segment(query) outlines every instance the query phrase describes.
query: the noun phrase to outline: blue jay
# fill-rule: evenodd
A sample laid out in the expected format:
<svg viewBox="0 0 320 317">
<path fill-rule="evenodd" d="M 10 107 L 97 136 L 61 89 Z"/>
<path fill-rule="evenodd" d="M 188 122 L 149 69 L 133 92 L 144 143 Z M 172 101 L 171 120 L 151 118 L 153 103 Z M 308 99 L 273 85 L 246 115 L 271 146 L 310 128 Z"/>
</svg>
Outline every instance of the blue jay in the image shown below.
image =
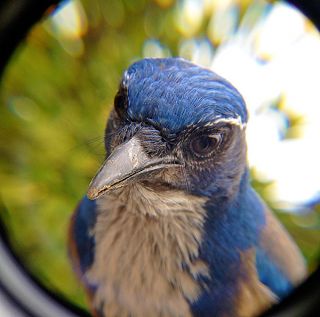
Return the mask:
<svg viewBox="0 0 320 317">
<path fill-rule="evenodd" d="M 79 204 L 72 218 L 70 229 L 69 247 L 73 265 L 87 292 L 94 316 L 121 317 L 250 316 L 255 316 L 286 295 L 305 275 L 304 261 L 297 247 L 288 234 L 251 187 L 247 163 L 245 133 L 248 116 L 245 103 L 239 92 L 227 81 L 210 70 L 202 68 L 180 58 L 144 59 L 133 64 L 124 72 L 105 131 L 105 145 L 107 157 L 89 186 L 88 193 Z"/>
</svg>

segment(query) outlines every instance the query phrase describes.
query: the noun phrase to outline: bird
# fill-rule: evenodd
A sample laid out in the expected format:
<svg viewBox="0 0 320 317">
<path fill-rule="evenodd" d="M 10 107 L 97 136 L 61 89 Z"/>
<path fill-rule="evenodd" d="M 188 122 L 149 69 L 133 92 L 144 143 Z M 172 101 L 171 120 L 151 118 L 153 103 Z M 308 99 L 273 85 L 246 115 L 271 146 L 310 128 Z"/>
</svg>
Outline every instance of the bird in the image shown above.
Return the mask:
<svg viewBox="0 0 320 317">
<path fill-rule="evenodd" d="M 123 73 L 106 126 L 104 138 L 106 158 L 72 216 L 69 231 L 69 251 L 73 267 L 86 292 L 92 314 L 101 317 L 186 317 L 255 316 L 288 295 L 293 288 L 303 280 L 306 275 L 305 261 L 299 249 L 291 237 L 251 186 L 247 159 L 246 128 L 248 120 L 248 111 L 243 97 L 231 83 L 211 70 L 197 65 L 180 57 L 165 58 L 145 58 L 134 63 Z"/>
</svg>

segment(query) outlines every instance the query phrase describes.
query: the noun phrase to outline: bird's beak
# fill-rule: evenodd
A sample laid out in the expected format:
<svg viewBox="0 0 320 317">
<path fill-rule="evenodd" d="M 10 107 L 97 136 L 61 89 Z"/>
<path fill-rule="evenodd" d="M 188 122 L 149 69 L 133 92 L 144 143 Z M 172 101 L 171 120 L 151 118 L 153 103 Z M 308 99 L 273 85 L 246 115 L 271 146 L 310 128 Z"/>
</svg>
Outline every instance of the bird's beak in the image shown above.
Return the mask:
<svg viewBox="0 0 320 317">
<path fill-rule="evenodd" d="M 123 186 L 130 180 L 136 177 L 149 172 L 171 166 L 176 165 L 182 165 L 177 159 L 170 156 L 166 156 L 161 158 L 150 158 L 145 152 L 138 139 L 135 135 L 127 142 L 116 147 L 109 157 L 105 161 L 91 182 L 87 194 L 88 198 L 92 200 L 96 199 L 109 190 L 114 188 L 118 188 Z"/>
</svg>

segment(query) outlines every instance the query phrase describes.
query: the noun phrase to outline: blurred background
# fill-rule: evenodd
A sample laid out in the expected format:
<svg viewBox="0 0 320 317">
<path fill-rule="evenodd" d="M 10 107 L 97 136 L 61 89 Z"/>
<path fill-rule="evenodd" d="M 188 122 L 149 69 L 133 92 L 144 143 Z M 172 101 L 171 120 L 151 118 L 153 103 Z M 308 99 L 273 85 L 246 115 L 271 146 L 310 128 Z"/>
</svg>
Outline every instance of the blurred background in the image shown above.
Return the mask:
<svg viewBox="0 0 320 317">
<path fill-rule="evenodd" d="M 203 66 L 210 68 L 226 78 L 237 87 L 246 100 L 250 115 L 247 133 L 249 151 L 248 156 L 254 187 L 272 208 L 299 245 L 307 261 L 310 273 L 318 266 L 320 255 L 320 152 L 319 148 L 320 130 L 320 100 L 318 75 L 320 71 L 320 37 L 314 26 L 298 11 L 284 2 L 237 0 L 94 0 L 66 1 L 44 21 L 36 25 L 14 56 L 5 73 L 0 98 L 0 160 L 1 199 L 6 211 L 0 215 L 9 230 L 11 243 L 24 265 L 48 287 L 81 306 L 85 306 L 84 295 L 70 267 L 66 246 L 69 219 L 77 203 L 85 193 L 90 180 L 104 157 L 103 138 L 104 128 L 122 72 L 133 62 L 144 57 L 158 57 L 181 56 Z"/>
</svg>

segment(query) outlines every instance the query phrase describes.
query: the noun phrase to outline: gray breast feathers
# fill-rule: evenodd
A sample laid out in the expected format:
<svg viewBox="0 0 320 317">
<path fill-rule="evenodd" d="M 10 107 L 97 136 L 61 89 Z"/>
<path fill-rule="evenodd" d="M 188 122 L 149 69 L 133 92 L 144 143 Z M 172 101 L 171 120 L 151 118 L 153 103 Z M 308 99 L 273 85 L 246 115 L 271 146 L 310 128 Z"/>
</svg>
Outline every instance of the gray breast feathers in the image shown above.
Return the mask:
<svg viewBox="0 0 320 317">
<path fill-rule="evenodd" d="M 201 243 L 205 212 L 203 208 L 206 199 L 187 195 L 176 191 L 156 192 L 139 184 L 135 184 L 102 197 L 97 201 L 99 211 L 96 225 L 93 232 L 96 240 L 96 256 L 93 264 L 87 276 L 90 281 L 98 286 L 94 300 L 94 305 L 101 308 L 107 316 L 191 316 L 187 300 L 195 300 L 201 292 L 201 287 L 198 283 L 196 277 L 200 275 L 208 276 L 208 269 L 206 264 L 198 259 L 199 246 Z"/>
</svg>

